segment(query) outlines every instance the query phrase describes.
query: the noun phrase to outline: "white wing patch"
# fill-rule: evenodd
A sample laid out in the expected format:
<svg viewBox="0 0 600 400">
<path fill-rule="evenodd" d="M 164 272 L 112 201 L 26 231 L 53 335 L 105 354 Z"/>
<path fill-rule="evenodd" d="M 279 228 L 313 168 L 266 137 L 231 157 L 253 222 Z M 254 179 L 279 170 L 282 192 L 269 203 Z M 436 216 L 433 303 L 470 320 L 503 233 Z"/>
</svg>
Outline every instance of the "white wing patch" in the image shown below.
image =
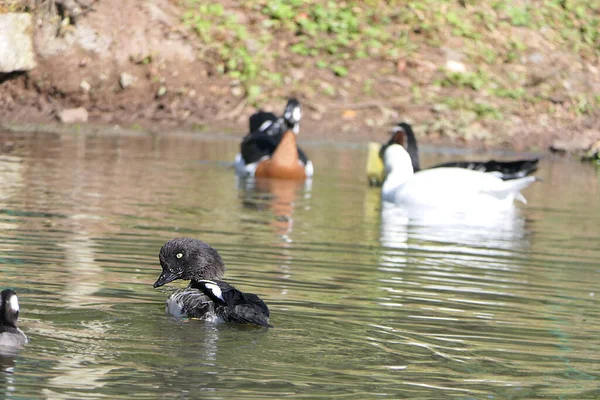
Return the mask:
<svg viewBox="0 0 600 400">
<path fill-rule="evenodd" d="M 295 107 L 292 113 L 293 117 L 295 121 L 299 121 L 301 118 L 301 108 L 299 107 Z"/>
<path fill-rule="evenodd" d="M 261 125 L 258 129 L 258 131 L 263 132 L 269 128 L 273 123 L 273 121 L 269 120 L 266 121 L 261 124 Z"/>
<path fill-rule="evenodd" d="M 9 303 L 11 310 L 15 313 L 19 312 L 19 305 L 17 296 L 15 295 L 10 298 Z"/>
<path fill-rule="evenodd" d="M 222 292 L 219 286 L 215 283 L 211 281 L 205 281 L 206 288 L 210 290 L 213 294 L 214 296 L 218 298 L 222 301 L 224 301 L 223 297 L 222 296 Z"/>
</svg>

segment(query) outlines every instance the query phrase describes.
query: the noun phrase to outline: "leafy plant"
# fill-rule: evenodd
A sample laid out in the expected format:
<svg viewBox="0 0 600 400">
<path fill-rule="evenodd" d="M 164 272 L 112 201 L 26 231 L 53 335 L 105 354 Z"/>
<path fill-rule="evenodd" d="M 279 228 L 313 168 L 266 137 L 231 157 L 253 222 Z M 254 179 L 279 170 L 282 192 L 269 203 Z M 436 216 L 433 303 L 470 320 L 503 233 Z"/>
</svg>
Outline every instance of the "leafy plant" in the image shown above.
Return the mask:
<svg viewBox="0 0 600 400">
<path fill-rule="evenodd" d="M 339 65 L 335 65 L 331 67 L 332 70 L 337 76 L 344 77 L 348 74 L 348 69 L 343 66 Z"/>
<path fill-rule="evenodd" d="M 481 89 L 489 80 L 486 74 L 483 71 L 479 70 L 476 72 L 457 72 L 445 71 L 445 76 L 437 83 L 444 87 L 448 87 L 452 86 L 459 87 L 467 87 L 477 91 Z"/>
<path fill-rule="evenodd" d="M 530 23 L 530 15 L 527 9 L 523 7 L 513 6 L 509 6 L 506 11 L 510 19 L 511 24 L 514 26 L 528 26 Z"/>
<path fill-rule="evenodd" d="M 188 0 L 185 4 L 188 9 L 182 16 L 183 23 L 192 29 L 200 36 L 206 47 L 203 51 L 204 56 L 210 57 L 216 65 L 217 70 L 241 81 L 246 87 L 246 92 L 251 96 L 251 83 L 257 76 L 260 66 L 261 59 L 251 54 L 247 47 L 246 42 L 250 35 L 245 26 L 237 22 L 235 16 L 228 13 L 222 5 L 217 3 L 204 3 L 198 0 Z"/>
</svg>

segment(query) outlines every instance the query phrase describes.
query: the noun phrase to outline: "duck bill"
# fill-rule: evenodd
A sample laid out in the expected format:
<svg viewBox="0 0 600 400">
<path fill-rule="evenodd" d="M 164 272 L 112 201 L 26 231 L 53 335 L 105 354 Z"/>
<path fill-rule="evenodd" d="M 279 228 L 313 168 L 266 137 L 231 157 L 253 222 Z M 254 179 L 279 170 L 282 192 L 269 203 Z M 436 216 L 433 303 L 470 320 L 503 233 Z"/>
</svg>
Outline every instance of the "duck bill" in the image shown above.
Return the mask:
<svg viewBox="0 0 600 400">
<path fill-rule="evenodd" d="M 178 279 L 178 275 L 167 270 L 163 270 L 163 271 L 153 286 L 155 288 L 162 286 L 173 281 L 174 280 Z"/>
</svg>

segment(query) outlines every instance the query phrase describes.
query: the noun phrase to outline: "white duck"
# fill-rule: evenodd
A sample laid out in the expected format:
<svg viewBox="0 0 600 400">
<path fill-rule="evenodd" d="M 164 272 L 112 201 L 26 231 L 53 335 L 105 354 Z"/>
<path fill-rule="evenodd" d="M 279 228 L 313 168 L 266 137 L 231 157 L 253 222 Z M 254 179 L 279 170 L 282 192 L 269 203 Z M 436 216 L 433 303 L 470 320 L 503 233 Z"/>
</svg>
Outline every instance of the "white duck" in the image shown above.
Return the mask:
<svg viewBox="0 0 600 400">
<path fill-rule="evenodd" d="M 430 207 L 469 212 L 484 209 L 505 209 L 513 206 L 514 199 L 527 203 L 520 191 L 534 182 L 536 178 L 531 176 L 505 181 L 490 173 L 452 167 L 424 170 L 414 173 L 412 161 L 408 152 L 400 144 L 392 144 L 384 151 L 384 165 L 386 177 L 382 187 L 382 199 L 388 202 L 407 206 Z"/>
</svg>

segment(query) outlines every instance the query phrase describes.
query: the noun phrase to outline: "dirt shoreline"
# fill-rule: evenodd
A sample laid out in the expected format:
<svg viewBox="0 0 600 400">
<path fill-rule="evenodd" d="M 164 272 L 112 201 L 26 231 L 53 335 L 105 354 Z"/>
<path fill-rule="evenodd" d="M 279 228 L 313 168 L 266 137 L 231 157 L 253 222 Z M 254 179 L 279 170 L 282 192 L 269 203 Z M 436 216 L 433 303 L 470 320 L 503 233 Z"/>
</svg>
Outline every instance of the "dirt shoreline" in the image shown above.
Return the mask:
<svg viewBox="0 0 600 400">
<path fill-rule="evenodd" d="M 279 54 L 276 64 L 264 63 L 269 73 L 281 75 L 281 83 L 261 82 L 260 95 L 252 98 L 242 81 L 221 73 L 206 55 L 206 46 L 195 33 L 181 23 L 184 10 L 180 2 L 157 0 L 152 2 L 109 0 L 54 1 L 61 6 L 54 10 L 34 10 L 34 41 L 38 64 L 32 71 L 0 75 L 0 122 L 21 128 L 31 123 L 53 126 L 62 110 L 82 107 L 88 112 L 86 118 L 76 124 L 109 127 L 116 125 L 135 131 L 163 132 L 173 130 L 196 132 L 227 132 L 240 137 L 247 132 L 248 117 L 259 108 L 280 114 L 288 97 L 296 97 L 303 103 L 302 139 L 350 142 L 384 141 L 393 123 L 404 121 L 413 124 L 420 144 L 469 148 L 475 151 L 490 149 L 543 153 L 553 149 L 563 152 L 581 154 L 600 140 L 600 111 L 590 103 L 578 113 L 577 104 L 600 87 L 600 60 L 597 56 L 576 61 L 578 56 L 556 46 L 543 51 L 547 42 L 532 33 L 512 29 L 512 33 L 521 35 L 527 51 L 523 50 L 522 62 L 500 65 L 490 72 L 500 76 L 521 71 L 525 81 L 552 81 L 549 95 L 532 104 L 521 99 L 495 98 L 465 85 L 446 87 L 439 79 L 449 76 L 444 69 L 461 48 L 433 47 L 417 34 L 412 34 L 419 50 L 393 60 L 377 57 L 345 61 L 347 75 L 340 76 L 318 66 L 316 60 L 289 52 L 290 44 L 297 39 L 281 34 L 268 50 Z M 251 31 L 264 16 L 235 3 L 227 3 L 224 7 Z M 535 83 L 526 83 L 529 93 L 543 92 Z M 541 77 L 543 70 L 552 68 L 554 75 Z M 456 106 L 451 99 L 461 99 L 469 104 Z M 460 42 L 451 38 L 449 45 L 461 46 Z M 76 4 L 79 8 L 68 9 L 67 4 Z M 483 111 L 474 107 L 485 102 Z M 464 64 L 467 68 L 481 68 Z"/>
</svg>

